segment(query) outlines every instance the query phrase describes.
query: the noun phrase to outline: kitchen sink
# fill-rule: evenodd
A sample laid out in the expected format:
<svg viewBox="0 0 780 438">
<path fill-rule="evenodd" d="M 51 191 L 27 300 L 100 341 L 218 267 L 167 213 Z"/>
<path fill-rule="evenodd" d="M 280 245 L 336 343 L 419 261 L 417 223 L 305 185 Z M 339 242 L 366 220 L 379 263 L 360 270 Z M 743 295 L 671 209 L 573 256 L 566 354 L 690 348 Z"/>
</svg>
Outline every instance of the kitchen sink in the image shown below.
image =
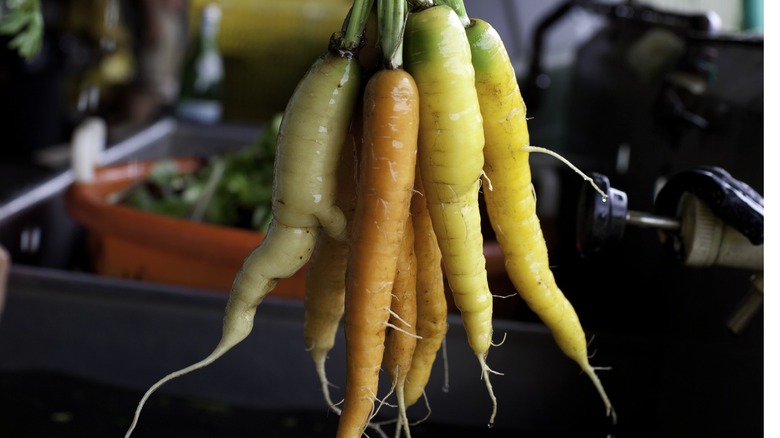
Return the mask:
<svg viewBox="0 0 780 438">
<path fill-rule="evenodd" d="M 83 255 L 81 230 L 66 213 L 63 192 L 74 180 L 74 171 L 67 169 L 60 171 L 54 171 L 45 176 L 39 176 L 37 181 L 0 202 L 0 242 L 10 253 L 15 263 L 61 269 L 72 269 L 82 261 L 77 258 Z M 98 159 L 98 164 L 105 165 L 134 160 L 147 160 L 175 156 L 205 156 L 238 149 L 249 145 L 261 131 L 263 127 L 248 125 L 202 125 L 183 123 L 171 118 L 164 118 L 139 131 L 109 145 Z"/>
</svg>

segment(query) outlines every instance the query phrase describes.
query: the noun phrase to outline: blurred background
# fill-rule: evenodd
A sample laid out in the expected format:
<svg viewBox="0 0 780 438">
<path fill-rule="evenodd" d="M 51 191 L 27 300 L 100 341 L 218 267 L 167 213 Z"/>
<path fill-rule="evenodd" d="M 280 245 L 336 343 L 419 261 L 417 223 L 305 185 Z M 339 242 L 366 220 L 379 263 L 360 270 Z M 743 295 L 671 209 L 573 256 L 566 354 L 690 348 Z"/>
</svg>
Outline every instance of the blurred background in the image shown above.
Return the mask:
<svg viewBox="0 0 780 438">
<path fill-rule="evenodd" d="M 763 245 L 764 142 L 764 4 L 759 0 L 465 0 L 469 15 L 489 21 L 500 33 L 511 56 L 528 111 L 531 143 L 560 153 L 586 173 L 600 175 L 627 200 L 601 231 L 591 222 L 607 216 L 587 216 L 586 207 L 593 204 L 581 177 L 552 157 L 533 153 L 531 160 L 537 204 L 555 275 L 592 339 L 596 362 L 613 368 L 601 375 L 621 416 L 620 429 L 604 428 L 592 389 L 562 355 L 521 355 L 522 364 L 502 361 L 496 351 L 494 369 L 541 374 L 508 384 L 527 410 L 506 428 L 507 437 L 524 431 L 529 436 L 762 436 L 764 418 Z M 216 157 L 242 150 L 257 151 L 302 75 L 340 27 L 352 2 L 344 0 L 40 0 L 43 36 L 40 51 L 27 59 L 10 46 L 13 35 L 0 35 L 0 243 L 11 256 L 7 303 L 0 327 L 0 370 L 5 372 L 5 393 L 21 390 L 13 373 L 41 369 L 136 391 L 180 363 L 172 351 L 154 367 L 133 367 L 130 351 L 140 356 L 158 334 L 204 321 L 177 314 L 176 306 L 164 307 L 177 321 L 154 319 L 160 303 L 203 301 L 218 321 L 227 279 L 255 241 L 236 235 L 243 245 L 203 261 L 200 253 L 182 256 L 180 269 L 205 273 L 196 281 L 156 276 L 155 266 L 171 273 L 172 249 L 143 249 L 138 233 L 119 241 L 118 216 L 106 216 L 110 201 L 84 213 L 68 194 L 74 183 L 93 180 L 78 171 L 84 137 L 97 143 L 97 156 L 86 155 L 87 167 L 197 156 L 210 171 L 189 197 L 201 199 L 210 176 L 223 172 L 246 175 L 255 161 L 221 161 Z M 44 333 L 24 323 L 26 304 L 83 337 L 80 352 L 112 347 L 95 336 L 90 303 L 109 290 L 125 290 L 108 306 L 133 324 L 113 333 L 134 347 L 116 364 L 107 357 L 95 363 L 77 360 L 58 348 L 38 350 L 17 338 L 38 339 L 37 345 L 63 345 L 62 333 Z M 687 233 L 699 240 L 706 225 L 683 215 L 681 191 L 707 199 L 716 217 L 739 229 L 748 219 L 760 216 L 760 243 L 740 244 L 729 259 L 725 243 L 702 261 L 691 261 L 680 249 L 678 232 L 638 221 L 656 216 L 689 226 Z M 523 343 L 499 347 L 525 353 L 529 345 L 554 352 L 535 317 L 516 295 L 496 302 L 496 314 Z M 246 386 L 225 395 L 200 380 L 195 385 L 175 387 L 174 393 L 238 400 L 252 407 Z M 486 247 L 493 293 L 505 296 L 513 291 L 494 247 Z M 719 196 L 737 199 L 736 223 L 712 204 Z M 448 425 L 470 422 L 468 414 L 445 408 L 439 422 Z M 284 292 L 296 302 L 303 290 L 299 279 L 292 279 Z M 718 167 L 730 177 L 700 177 L 699 166 Z M 245 192 L 252 182 L 223 177 L 233 191 Z M 0 23 L 19 2 L 0 0 Z M 47 297 L 65 292 L 79 299 L 65 304 Z M 18 434 L 0 421 L 0 436 L 38 436 Z M 550 372 L 558 367 L 580 385 L 571 390 L 567 378 Z M 242 219 L 257 229 L 258 208 Z M 208 270 L 233 256 L 220 275 Z M 483 231 L 490 246 L 494 235 L 485 219 Z M 659 205 L 659 192 L 667 198 L 677 209 Z M 128 307 L 126 293 L 144 298 Z M 256 162 L 272 163 L 272 148 Z M 208 342 L 190 339 L 192 351 Z M 131 407 L 135 393 L 130 394 L 121 408 Z M 225 368 L 233 372 L 242 368 L 238 361 Z"/>
</svg>

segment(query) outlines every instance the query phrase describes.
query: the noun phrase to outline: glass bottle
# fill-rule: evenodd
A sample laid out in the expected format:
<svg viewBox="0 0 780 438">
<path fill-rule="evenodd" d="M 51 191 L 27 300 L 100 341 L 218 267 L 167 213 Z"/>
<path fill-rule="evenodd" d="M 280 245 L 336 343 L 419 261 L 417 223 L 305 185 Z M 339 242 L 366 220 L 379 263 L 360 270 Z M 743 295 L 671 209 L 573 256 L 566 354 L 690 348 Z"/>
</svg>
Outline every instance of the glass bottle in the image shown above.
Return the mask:
<svg viewBox="0 0 780 438">
<path fill-rule="evenodd" d="M 135 61 L 132 49 L 131 36 L 123 21 L 121 13 L 121 5 L 119 0 L 99 0 L 91 3 L 77 2 L 72 6 L 76 15 L 83 15 L 85 20 L 89 17 L 91 21 L 79 23 L 84 27 L 80 32 L 85 32 L 90 44 L 92 55 L 91 61 L 84 72 L 77 79 L 77 96 L 76 109 L 82 117 L 98 114 L 106 116 L 106 111 L 117 110 L 115 100 L 120 88 L 131 82 L 135 74 Z M 80 4 L 88 5 L 93 9 L 79 8 Z"/>
<path fill-rule="evenodd" d="M 222 12 L 218 5 L 213 3 L 205 5 L 202 12 L 199 34 L 193 43 L 192 49 L 185 63 L 178 102 L 176 106 L 176 112 L 180 119 L 204 123 L 215 123 L 220 121 L 222 116 L 222 85 L 224 78 L 224 64 L 218 45 L 218 36 Z"/>
</svg>

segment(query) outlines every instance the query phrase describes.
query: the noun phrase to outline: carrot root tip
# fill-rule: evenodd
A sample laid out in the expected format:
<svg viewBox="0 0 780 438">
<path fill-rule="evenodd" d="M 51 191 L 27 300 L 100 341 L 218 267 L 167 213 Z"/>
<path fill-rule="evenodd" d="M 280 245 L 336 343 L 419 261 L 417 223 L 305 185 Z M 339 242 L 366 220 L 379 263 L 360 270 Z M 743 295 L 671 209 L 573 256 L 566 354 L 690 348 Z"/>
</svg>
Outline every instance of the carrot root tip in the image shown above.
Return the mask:
<svg viewBox="0 0 780 438">
<path fill-rule="evenodd" d="M 325 368 L 325 357 L 324 355 L 315 361 L 315 367 L 321 386 L 321 390 L 326 403 L 329 408 L 338 415 L 341 415 L 341 410 L 337 406 L 338 404 L 332 401 L 329 388 L 338 386 L 331 383 L 327 378 L 327 374 Z"/>
<path fill-rule="evenodd" d="M 602 368 L 597 368 L 587 364 L 581 367 L 591 380 L 598 392 L 605 406 L 606 410 L 606 415 L 611 417 L 612 421 L 612 425 L 617 423 L 617 417 L 616 413 L 596 372 L 597 369 L 604 369 Z"/>
<path fill-rule="evenodd" d="M 402 428 L 406 437 L 407 438 L 411 438 L 411 434 L 409 421 L 406 412 L 406 406 L 404 394 L 404 382 L 400 381 L 396 389 L 396 393 L 398 401 L 398 405 L 399 423 L 396 428 L 396 437 L 400 438 L 401 427 Z"/>
<path fill-rule="evenodd" d="M 129 438 L 137 425 L 143 408 L 145 404 L 154 392 L 166 383 L 174 379 L 190 373 L 197 370 L 208 366 L 224 354 L 230 347 L 225 346 L 220 343 L 213 352 L 203 359 L 193 364 L 179 370 L 170 373 L 151 386 L 145 393 L 139 402 L 130 425 L 124 437 Z"/>
<path fill-rule="evenodd" d="M 501 375 L 503 374 L 497 372 L 490 369 L 486 362 L 485 354 L 477 354 L 478 359 L 482 370 L 482 379 L 484 380 L 488 393 L 493 405 L 493 407 L 490 418 L 488 423 L 488 427 L 492 427 L 494 423 L 497 412 L 497 399 L 494 393 L 491 381 L 490 380 L 490 373 Z"/>
</svg>

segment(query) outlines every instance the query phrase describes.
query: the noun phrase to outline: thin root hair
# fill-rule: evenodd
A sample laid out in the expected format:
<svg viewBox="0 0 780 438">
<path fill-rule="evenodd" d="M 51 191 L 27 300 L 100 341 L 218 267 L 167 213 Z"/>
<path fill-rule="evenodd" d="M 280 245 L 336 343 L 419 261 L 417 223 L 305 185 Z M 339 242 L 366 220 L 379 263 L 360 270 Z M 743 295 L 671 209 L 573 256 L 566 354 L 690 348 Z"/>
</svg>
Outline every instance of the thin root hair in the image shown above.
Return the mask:
<svg viewBox="0 0 780 438">
<path fill-rule="evenodd" d="M 486 373 L 502 376 L 505 374 L 502 372 L 500 372 L 492 369 L 488 367 L 486 367 L 484 371 L 488 372 Z M 483 373 L 482 375 L 484 376 L 485 374 Z"/>
<path fill-rule="evenodd" d="M 488 185 L 488 189 L 489 191 L 493 191 L 493 187 L 492 182 L 484 170 L 483 168 L 482 173 L 482 175 L 485 181 L 487 181 Z"/>
<path fill-rule="evenodd" d="M 380 425 L 376 423 L 369 422 L 366 427 L 371 429 L 375 431 L 379 434 L 380 438 L 389 438 L 387 434 L 382 430 Z M 363 435 L 367 437 L 369 437 L 368 436 L 364 430 Z"/>
<path fill-rule="evenodd" d="M 607 194 L 596 184 L 594 180 L 583 172 L 568 160 L 561 155 L 551 150 L 542 147 L 527 145 L 521 149 L 528 152 L 535 152 L 544 153 L 554 157 L 562 162 L 578 174 L 585 180 L 589 182 L 592 187 L 601 195 L 605 202 L 608 198 Z"/>
<path fill-rule="evenodd" d="M 395 419 L 389 419 L 381 421 L 376 422 L 372 423 L 378 426 L 383 426 L 391 424 L 394 424 L 398 422 L 397 418 Z"/>
<path fill-rule="evenodd" d="M 384 405 L 392 408 L 396 408 L 397 406 L 391 403 L 387 402 L 388 399 L 395 389 L 391 388 L 388 393 L 388 394 L 383 397 L 385 398 L 380 399 L 374 394 L 372 392 L 372 400 L 379 403 L 380 406 Z"/>
<path fill-rule="evenodd" d="M 511 294 L 505 295 L 501 295 L 493 294 L 493 296 L 494 298 L 505 299 L 514 297 L 518 295 L 518 293 L 516 292 Z"/>
<path fill-rule="evenodd" d="M 388 327 L 392 328 L 401 332 L 407 335 L 416 339 L 422 339 L 422 336 L 414 334 L 403 329 L 391 323 L 384 324 Z"/>
<path fill-rule="evenodd" d="M 422 396 L 427 410 L 426 415 L 422 418 L 412 423 L 410 423 L 410 426 L 415 426 L 420 424 L 424 422 L 429 418 L 432 413 L 432 411 L 429 400 L 426 393 L 424 389 L 423 388 Z"/>
<path fill-rule="evenodd" d="M 394 392 L 394 388 L 391 388 L 388 392 L 382 399 L 378 399 L 375 394 L 372 394 L 373 398 L 372 401 L 377 403 L 372 407 L 372 411 L 369 416 L 369 425 L 372 419 L 378 414 L 382 406 L 387 406 L 393 408 L 398 407 L 386 401 Z"/>
<path fill-rule="evenodd" d="M 368 422 L 366 427 L 374 430 L 378 433 L 381 438 L 389 438 L 381 428 L 382 423 L 377 423 L 370 421 L 376 413 L 378 413 L 379 408 L 377 408 L 375 412 L 372 408 L 372 413 L 369 418 L 369 422 Z M 385 401 L 383 400 L 381 401 L 380 402 L 380 406 Z M 366 435 L 364 430 L 363 434 Z"/>
<path fill-rule="evenodd" d="M 505 331 L 502 338 L 502 340 L 498 343 L 493 343 L 491 339 L 491 346 L 498 347 L 502 345 L 506 341 L 507 337 L 507 333 Z"/>
<path fill-rule="evenodd" d="M 395 312 L 388 308 L 384 309 L 387 310 L 390 314 L 391 315 L 401 322 L 404 325 L 410 328 L 413 326 L 406 321 L 399 315 Z"/>
<path fill-rule="evenodd" d="M 586 344 L 586 348 L 589 348 L 592 343 L 595 339 L 596 335 L 594 334 L 592 335 L 591 335 Z M 588 360 L 589 360 L 595 357 L 598 350 L 597 349 L 593 349 L 593 351 L 587 355 Z"/>
</svg>

